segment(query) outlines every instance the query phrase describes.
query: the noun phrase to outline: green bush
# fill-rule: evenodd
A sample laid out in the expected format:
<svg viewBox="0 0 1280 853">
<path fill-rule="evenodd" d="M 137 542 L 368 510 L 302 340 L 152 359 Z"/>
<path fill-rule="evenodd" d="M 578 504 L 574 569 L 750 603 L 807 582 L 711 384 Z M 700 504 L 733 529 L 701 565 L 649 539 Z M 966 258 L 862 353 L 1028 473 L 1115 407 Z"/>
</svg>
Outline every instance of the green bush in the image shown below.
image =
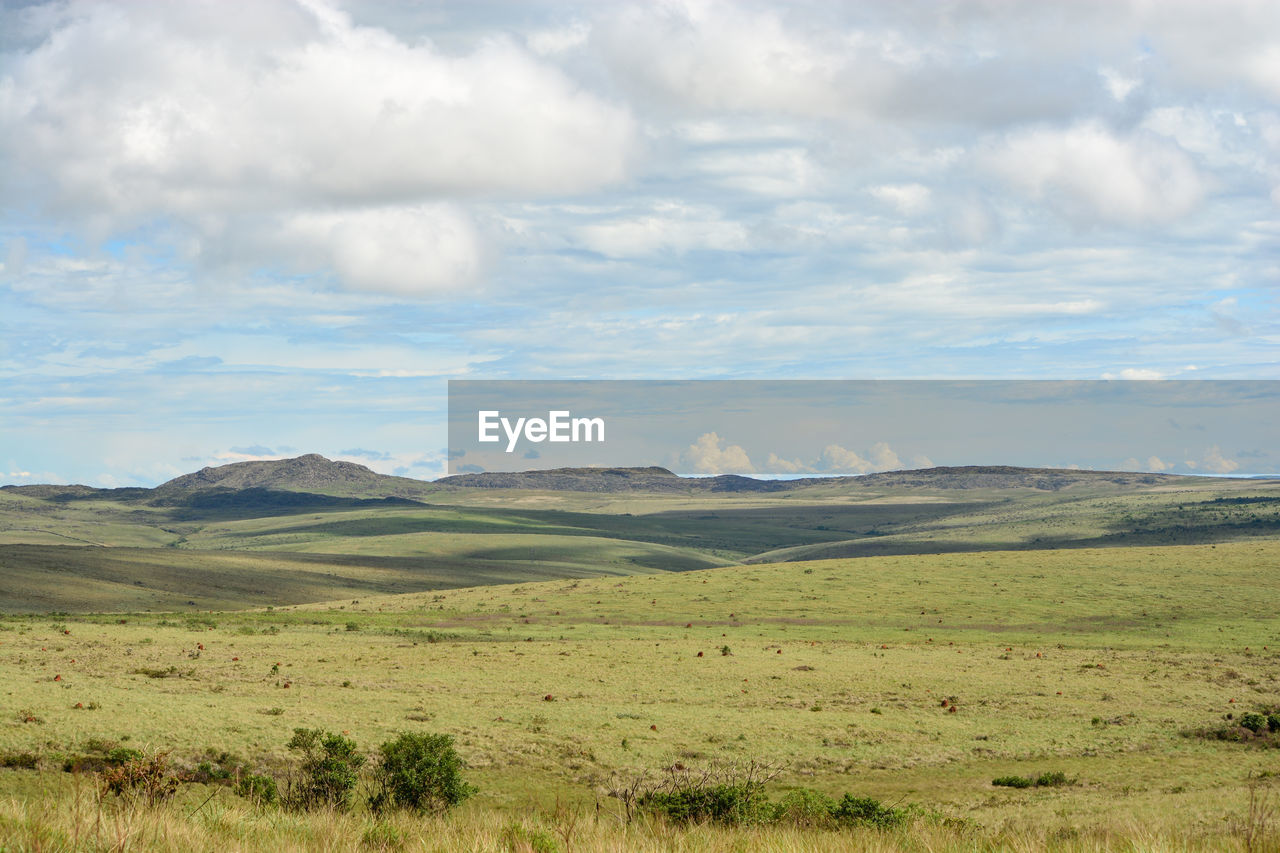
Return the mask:
<svg viewBox="0 0 1280 853">
<path fill-rule="evenodd" d="M 1045 787 L 1056 787 L 1074 784 L 1074 780 L 1070 780 L 1062 771 L 1049 771 L 1041 774 L 1034 779 L 1015 775 L 1000 777 L 992 780 L 992 784 L 996 786 L 1016 788 Z"/>
<path fill-rule="evenodd" d="M 119 766 L 129 762 L 141 760 L 144 756 L 140 750 L 121 746 L 117 746 L 106 750 L 104 756 L 106 764 Z"/>
<path fill-rule="evenodd" d="M 838 807 L 838 803 L 828 795 L 811 789 L 801 788 L 792 791 L 787 794 L 773 806 L 773 820 L 798 826 L 819 827 L 830 825 L 834 820 L 834 814 Z"/>
<path fill-rule="evenodd" d="M 769 804 L 757 786 L 728 784 L 719 784 L 710 786 L 648 793 L 639 799 L 638 804 L 642 809 L 656 813 L 676 823 L 707 822 L 730 824 L 761 822 L 772 816 Z"/>
<path fill-rule="evenodd" d="M 353 741 L 340 735 L 316 729 L 297 728 L 287 745 L 289 749 L 301 752 L 302 760 L 297 772 L 289 779 L 283 802 L 286 807 L 293 810 L 309 810 L 326 807 L 344 811 L 350 804 L 350 798 L 358 780 L 358 773 L 366 758 L 357 752 Z"/>
<path fill-rule="evenodd" d="M 886 829 L 902 825 L 907 819 L 907 810 L 886 806 L 873 798 L 867 797 L 855 797 L 847 792 L 831 814 L 840 824 L 860 825 Z"/>
<path fill-rule="evenodd" d="M 1271 732 L 1280 732 L 1280 714 L 1274 713 L 1268 714 L 1267 721 L 1268 727 Z"/>
<path fill-rule="evenodd" d="M 380 758 L 375 770 L 375 780 L 378 788 L 370 798 L 369 805 L 376 812 L 389 808 L 405 808 L 417 811 L 444 811 L 458 804 L 477 791 L 462 779 L 462 761 L 454 749 L 452 737 L 448 735 L 405 732 L 379 747 Z"/>
<path fill-rule="evenodd" d="M 274 779 L 269 776 L 258 774 L 246 774 L 240 778 L 235 787 L 236 794 L 260 805 L 270 805 L 278 800 L 278 788 Z"/>
<path fill-rule="evenodd" d="M 1242 715 L 1239 722 L 1241 726 L 1256 734 L 1266 728 L 1268 724 L 1267 718 L 1263 714 L 1255 712 L 1249 712 Z"/>
<path fill-rule="evenodd" d="M 1036 787 L 1057 787 L 1073 784 L 1072 780 L 1069 780 L 1063 772 L 1059 771 L 1053 771 L 1041 774 L 1035 781 Z"/>
<path fill-rule="evenodd" d="M 1033 786 L 1034 782 L 1030 778 L 1013 775 L 995 778 L 991 781 L 994 786 L 1017 788 L 1028 788 Z"/>
<path fill-rule="evenodd" d="M 27 769 L 37 769 L 39 765 L 39 757 L 35 754 L 27 752 L 12 752 L 0 754 L 0 767 L 8 768 Z"/>
</svg>

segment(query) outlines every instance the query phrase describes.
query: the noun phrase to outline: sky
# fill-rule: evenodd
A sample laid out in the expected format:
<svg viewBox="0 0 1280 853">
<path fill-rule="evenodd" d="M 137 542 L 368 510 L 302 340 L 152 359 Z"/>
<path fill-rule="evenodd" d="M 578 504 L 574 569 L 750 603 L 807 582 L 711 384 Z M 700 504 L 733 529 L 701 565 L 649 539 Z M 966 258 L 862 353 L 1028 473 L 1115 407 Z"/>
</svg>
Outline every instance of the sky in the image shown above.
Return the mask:
<svg viewBox="0 0 1280 853">
<path fill-rule="evenodd" d="M 1238 2 L 702 2 L 403 2 L 0 2 L 0 483 L 79 482 L 102 486 L 151 485 L 206 465 L 315 452 L 406 476 L 433 478 L 445 472 L 448 379 L 1280 379 L 1280 3 Z"/>
</svg>

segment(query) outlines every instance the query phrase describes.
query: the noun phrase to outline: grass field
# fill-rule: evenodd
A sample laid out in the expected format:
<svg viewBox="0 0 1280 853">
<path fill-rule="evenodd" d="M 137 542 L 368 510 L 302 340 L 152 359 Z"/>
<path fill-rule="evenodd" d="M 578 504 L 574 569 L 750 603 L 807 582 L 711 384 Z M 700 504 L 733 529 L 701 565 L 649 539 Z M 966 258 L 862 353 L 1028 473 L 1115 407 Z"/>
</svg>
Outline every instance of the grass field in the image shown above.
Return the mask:
<svg viewBox="0 0 1280 853">
<path fill-rule="evenodd" d="M 1255 539 L 1213 545 L 1005 551 L 775 563 L 349 598 L 334 603 L 218 612 L 8 616 L 0 625 L 0 669 L 4 694 L 0 754 L 37 754 L 39 770 L 0 770 L 0 847 L 68 850 L 81 840 L 133 849 L 536 849 L 539 837 L 561 849 L 819 850 L 832 849 L 1277 849 L 1276 821 L 1259 809 L 1280 775 L 1280 751 L 1184 734 L 1228 725 L 1225 715 L 1280 706 L 1280 542 Z M 422 821 L 403 816 L 380 822 L 365 813 L 308 817 L 253 809 L 226 789 L 189 785 L 174 804 L 135 812 L 98 800 L 90 780 L 60 771 L 62 759 L 85 751 L 93 739 L 171 752 L 175 762 L 192 764 L 213 749 L 269 771 L 288 762 L 284 744 L 299 725 L 345 731 L 366 751 L 403 729 L 452 733 L 481 793 L 454 815 Z M 922 815 L 903 830 L 838 833 L 778 828 L 676 828 L 645 822 L 622 826 L 605 791 L 610 781 L 669 766 L 755 759 L 780 766 L 777 793 L 798 786 L 920 805 Z M 1076 783 L 1057 788 L 1000 789 L 992 778 L 1060 771 Z M 288 536 L 286 524 L 246 531 L 254 536 Z"/>
</svg>

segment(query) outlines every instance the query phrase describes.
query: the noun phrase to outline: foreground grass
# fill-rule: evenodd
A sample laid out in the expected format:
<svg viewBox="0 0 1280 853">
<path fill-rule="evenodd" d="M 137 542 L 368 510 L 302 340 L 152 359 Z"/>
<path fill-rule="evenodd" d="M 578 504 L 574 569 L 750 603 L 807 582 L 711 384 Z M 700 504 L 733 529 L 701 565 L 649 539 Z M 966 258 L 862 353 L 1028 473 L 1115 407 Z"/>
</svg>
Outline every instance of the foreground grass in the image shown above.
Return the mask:
<svg viewBox="0 0 1280 853">
<path fill-rule="evenodd" d="M 710 825 L 679 826 L 644 817 L 627 824 L 609 810 L 558 803 L 513 814 L 491 808 L 465 807 L 447 815 L 423 817 L 402 812 L 378 818 L 363 814 L 326 812 L 299 814 L 250 807 L 223 791 L 190 791 L 178 802 L 150 808 L 130 808 L 98 797 L 87 785 L 71 783 L 58 793 L 35 801 L 17 798 L 0 799 L 0 843 L 6 851 L 110 851 L 139 850 L 180 853 L 196 850 L 241 851 L 511 851 L 515 853 L 546 853 L 550 851 L 614 851 L 624 853 L 658 851 L 818 853 L 822 851 L 1061 851 L 1262 851 L 1278 849 L 1280 838 L 1273 825 L 1250 823 L 1247 813 L 1236 815 L 1222 825 L 1191 833 L 1137 820 L 1097 821 L 1086 827 L 1050 827 L 1030 821 L 1011 821 L 999 827 L 985 827 L 969 822 L 922 817 L 901 828 L 889 830 L 862 828 L 835 830 L 789 826 L 733 827 Z"/>
<path fill-rule="evenodd" d="M 564 849 L 1079 849 L 1245 849 L 1250 786 L 1265 796 L 1280 770 L 1280 750 L 1185 737 L 1184 730 L 1223 724 L 1226 715 L 1280 704 L 1280 542 L 1226 545 L 975 554 L 823 561 L 467 589 L 235 613 L 11 617 L 0 623 L 0 753 L 30 752 L 40 757 L 39 771 L 0 770 L 0 848 L 35 849 L 124 845 L 130 849 L 354 849 L 374 824 L 366 814 L 306 818 L 250 809 L 227 791 L 184 790 L 184 800 L 157 811 L 100 810 L 90 783 L 58 769 L 94 739 L 171 752 L 175 762 L 193 764 L 209 749 L 234 753 L 260 770 L 277 771 L 288 759 L 283 744 L 298 725 L 346 732 L 366 750 L 406 729 L 452 733 L 481 793 L 457 815 L 424 823 L 396 817 L 391 839 L 406 849 L 539 849 L 507 830 L 527 820 Z M 776 792 L 800 786 L 923 806 L 934 818 L 891 833 L 624 826 L 594 810 L 613 781 L 671 764 L 767 760 L 785 768 Z M 1007 789 L 991 786 L 995 777 L 1060 771 L 1078 783 L 1060 788 Z M 567 846 L 552 826 L 556 801 L 577 814 L 579 840 Z"/>
</svg>

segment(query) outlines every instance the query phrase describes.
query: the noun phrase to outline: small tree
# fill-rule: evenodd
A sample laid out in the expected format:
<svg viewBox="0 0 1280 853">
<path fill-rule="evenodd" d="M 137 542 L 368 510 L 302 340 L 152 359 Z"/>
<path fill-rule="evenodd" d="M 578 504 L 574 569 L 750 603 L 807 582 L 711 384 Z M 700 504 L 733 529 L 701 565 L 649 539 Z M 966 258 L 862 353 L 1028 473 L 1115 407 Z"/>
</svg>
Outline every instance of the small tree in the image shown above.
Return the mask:
<svg viewBox="0 0 1280 853">
<path fill-rule="evenodd" d="M 448 810 L 477 791 L 462 779 L 462 761 L 454 749 L 452 736 L 447 735 L 406 732 L 379 746 L 380 760 L 375 770 L 375 782 L 378 787 L 369 800 L 370 808 L 376 812 L 394 807 L 411 809 L 417 811 Z"/>
<path fill-rule="evenodd" d="M 316 729 L 297 728 L 287 747 L 302 753 L 302 762 L 298 772 L 289 782 L 284 801 L 286 807 L 297 810 L 308 810 L 325 807 L 343 810 L 349 806 L 351 793 L 358 781 L 358 772 L 365 762 L 365 757 L 357 753 L 355 742 L 340 735 Z"/>
</svg>

